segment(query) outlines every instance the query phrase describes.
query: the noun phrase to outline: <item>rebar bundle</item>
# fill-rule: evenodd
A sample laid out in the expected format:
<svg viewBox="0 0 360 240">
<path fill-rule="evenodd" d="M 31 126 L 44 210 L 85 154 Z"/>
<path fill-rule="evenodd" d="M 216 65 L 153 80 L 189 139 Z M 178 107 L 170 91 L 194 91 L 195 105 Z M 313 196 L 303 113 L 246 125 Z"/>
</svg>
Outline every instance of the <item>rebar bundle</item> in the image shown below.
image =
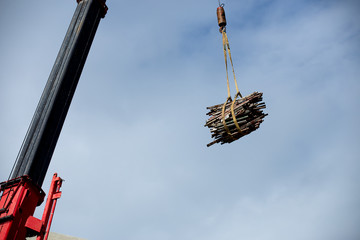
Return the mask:
<svg viewBox="0 0 360 240">
<path fill-rule="evenodd" d="M 267 114 L 263 113 L 263 109 L 267 106 L 262 101 L 262 93 L 255 92 L 247 96 L 234 100 L 229 99 L 223 104 L 207 107 L 210 111 L 206 114 L 210 116 L 205 125 L 205 126 L 210 128 L 211 135 L 215 140 L 207 144 L 208 147 L 216 143 L 230 143 L 258 129 L 264 118 Z"/>
</svg>

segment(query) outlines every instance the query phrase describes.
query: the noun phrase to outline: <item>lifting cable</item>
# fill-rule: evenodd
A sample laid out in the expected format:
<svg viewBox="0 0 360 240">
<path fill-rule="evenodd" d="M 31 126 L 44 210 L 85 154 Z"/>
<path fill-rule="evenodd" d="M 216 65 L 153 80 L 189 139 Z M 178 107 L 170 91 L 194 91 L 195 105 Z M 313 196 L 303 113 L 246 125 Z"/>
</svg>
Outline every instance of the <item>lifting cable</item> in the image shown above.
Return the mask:
<svg viewBox="0 0 360 240">
<path fill-rule="evenodd" d="M 218 24 L 220 28 L 219 30 L 222 35 L 222 40 L 224 56 L 226 70 L 227 84 L 227 89 L 228 95 L 227 99 L 223 105 L 222 110 L 222 121 L 225 129 L 228 134 L 228 135 L 232 137 L 232 135 L 226 123 L 225 118 L 225 111 L 226 105 L 228 102 L 232 102 L 231 105 L 231 112 L 234 123 L 239 133 L 242 134 L 242 132 L 238 123 L 235 116 L 234 109 L 234 105 L 236 101 L 237 97 L 243 98 L 239 90 L 236 78 L 232 59 L 231 54 L 229 42 L 226 31 L 226 20 L 224 8 L 224 3 L 220 4 L 220 0 L 219 2 L 219 6 L 217 9 L 217 14 Z M 228 54 L 232 69 L 236 91 L 234 98 L 232 101 L 231 94 L 229 80 L 228 67 L 227 58 L 227 54 Z"/>
</svg>

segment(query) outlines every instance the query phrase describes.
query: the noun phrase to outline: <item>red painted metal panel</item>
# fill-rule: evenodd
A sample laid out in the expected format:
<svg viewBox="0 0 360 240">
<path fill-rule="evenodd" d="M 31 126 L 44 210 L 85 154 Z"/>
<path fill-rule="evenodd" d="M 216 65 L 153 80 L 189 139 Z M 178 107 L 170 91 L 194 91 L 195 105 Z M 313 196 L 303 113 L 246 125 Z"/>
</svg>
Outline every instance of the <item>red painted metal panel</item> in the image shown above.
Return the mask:
<svg viewBox="0 0 360 240">
<path fill-rule="evenodd" d="M 29 216 L 26 222 L 25 227 L 31 229 L 36 232 L 39 233 L 42 231 L 43 227 L 43 222 L 39 219 L 32 216 Z"/>
<path fill-rule="evenodd" d="M 53 197 L 51 198 L 53 199 L 57 199 L 61 197 L 62 192 L 57 192 L 59 193 L 54 193 Z"/>
<path fill-rule="evenodd" d="M 27 233 L 27 229 L 25 227 L 28 218 L 33 215 L 34 212 L 37 205 L 40 205 L 43 200 L 45 195 L 43 191 L 33 184 L 27 176 L 23 176 L 0 184 L 2 193 L 0 201 L 0 208 L 4 210 L 0 213 L 0 240 L 25 239 Z"/>
</svg>

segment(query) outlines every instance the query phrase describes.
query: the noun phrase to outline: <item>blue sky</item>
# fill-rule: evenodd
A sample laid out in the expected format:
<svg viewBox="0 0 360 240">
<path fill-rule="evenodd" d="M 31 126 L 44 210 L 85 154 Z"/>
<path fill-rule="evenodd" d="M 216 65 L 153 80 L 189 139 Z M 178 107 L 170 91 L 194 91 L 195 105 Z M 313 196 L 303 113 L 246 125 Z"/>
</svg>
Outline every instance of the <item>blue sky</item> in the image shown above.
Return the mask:
<svg viewBox="0 0 360 240">
<path fill-rule="evenodd" d="M 108 1 L 109 12 L 100 24 L 53 157 L 43 188 L 47 193 L 52 173 L 56 172 L 64 179 L 63 194 L 57 205 L 52 231 L 88 239 L 176 239 L 226 240 L 231 239 L 264 240 L 297 239 L 355 240 L 360 238 L 359 144 L 360 95 L 360 1 L 261 0 L 224 1 L 228 24 L 227 30 L 240 90 L 244 96 L 256 91 L 263 92 L 269 115 L 257 131 L 231 144 L 205 147 L 211 141 L 209 130 L 203 127 L 206 120 L 206 107 L 224 102 L 227 96 L 225 71 L 221 42 L 216 20 L 217 1 L 160 1 Z M 77 1 L 35 1 L 31 3 L 16 0 L 4 2 L 0 10 L 0 156 L 1 160 L 0 180 L 7 179 L 75 9 Z"/>
</svg>

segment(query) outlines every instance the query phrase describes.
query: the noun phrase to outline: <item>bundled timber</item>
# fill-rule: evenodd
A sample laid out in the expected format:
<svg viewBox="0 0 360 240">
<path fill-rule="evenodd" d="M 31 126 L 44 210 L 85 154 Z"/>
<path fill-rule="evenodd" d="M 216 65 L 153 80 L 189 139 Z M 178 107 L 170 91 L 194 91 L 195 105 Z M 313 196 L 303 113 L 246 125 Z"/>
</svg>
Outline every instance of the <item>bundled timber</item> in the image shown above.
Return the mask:
<svg viewBox="0 0 360 240">
<path fill-rule="evenodd" d="M 215 140 L 207 144 L 208 147 L 216 143 L 230 143 L 258 129 L 264 118 L 267 114 L 263 113 L 263 109 L 267 106 L 262 101 L 262 93 L 255 92 L 247 96 L 234 100 L 229 99 L 226 103 L 208 107 L 209 111 L 207 115 L 211 116 L 204 125 L 209 128 L 213 139 Z"/>
</svg>

